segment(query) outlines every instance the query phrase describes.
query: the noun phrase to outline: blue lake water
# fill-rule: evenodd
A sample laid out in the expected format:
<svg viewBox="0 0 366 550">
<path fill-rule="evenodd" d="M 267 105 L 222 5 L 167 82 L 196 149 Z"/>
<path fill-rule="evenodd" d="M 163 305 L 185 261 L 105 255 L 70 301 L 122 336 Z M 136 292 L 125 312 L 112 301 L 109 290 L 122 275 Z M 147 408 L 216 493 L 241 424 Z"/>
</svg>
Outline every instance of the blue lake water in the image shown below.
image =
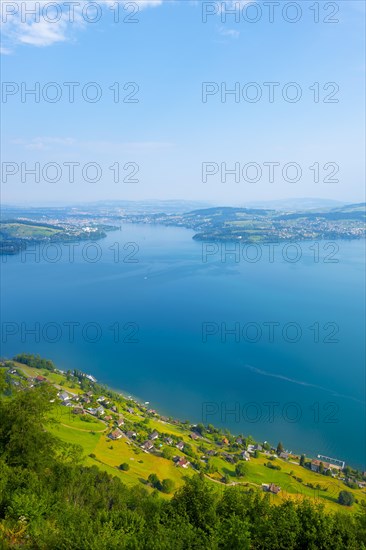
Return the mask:
<svg viewBox="0 0 366 550">
<path fill-rule="evenodd" d="M 185 229 L 132 225 L 111 233 L 95 247 L 80 243 L 73 252 L 63 244 L 56 249 L 37 247 L 35 253 L 3 258 L 1 285 L 2 355 L 9 357 L 20 352 L 38 353 L 51 359 L 63 370 L 77 368 L 94 375 L 101 381 L 150 403 L 151 407 L 166 415 L 223 426 L 235 433 L 251 434 L 259 441 L 267 440 L 276 445 L 280 439 L 288 449 L 314 456 L 318 453 L 341 459 L 365 470 L 365 241 L 340 241 L 325 248 L 326 243 L 301 243 L 300 249 L 279 245 L 270 251 L 268 247 L 245 249 L 240 257 L 222 255 L 215 245 L 208 245 L 206 262 L 203 253 L 203 245 L 192 240 L 192 232 Z M 255 263 L 255 253 L 262 254 Z"/>
</svg>

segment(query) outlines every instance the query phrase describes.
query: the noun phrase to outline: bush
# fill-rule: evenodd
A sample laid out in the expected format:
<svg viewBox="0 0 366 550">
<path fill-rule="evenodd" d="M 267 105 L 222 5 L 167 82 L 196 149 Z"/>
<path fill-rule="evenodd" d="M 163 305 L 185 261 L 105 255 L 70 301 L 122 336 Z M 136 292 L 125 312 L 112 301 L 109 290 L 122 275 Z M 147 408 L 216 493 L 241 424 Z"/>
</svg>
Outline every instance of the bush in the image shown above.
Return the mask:
<svg viewBox="0 0 366 550">
<path fill-rule="evenodd" d="M 96 457 L 97 456 L 93 453 L 90 453 L 89 456 L 90 458 L 95 459 Z"/>
<path fill-rule="evenodd" d="M 125 462 L 125 463 L 120 464 L 119 469 L 123 471 L 128 471 L 130 469 L 130 465 L 129 464 Z"/>
<path fill-rule="evenodd" d="M 161 491 L 168 494 L 173 492 L 175 485 L 174 481 L 168 478 L 166 479 L 164 479 L 161 484 Z"/>
<path fill-rule="evenodd" d="M 340 504 L 346 506 L 352 506 L 355 500 L 355 498 L 353 494 L 347 491 L 342 491 L 339 493 L 338 502 Z"/>
</svg>

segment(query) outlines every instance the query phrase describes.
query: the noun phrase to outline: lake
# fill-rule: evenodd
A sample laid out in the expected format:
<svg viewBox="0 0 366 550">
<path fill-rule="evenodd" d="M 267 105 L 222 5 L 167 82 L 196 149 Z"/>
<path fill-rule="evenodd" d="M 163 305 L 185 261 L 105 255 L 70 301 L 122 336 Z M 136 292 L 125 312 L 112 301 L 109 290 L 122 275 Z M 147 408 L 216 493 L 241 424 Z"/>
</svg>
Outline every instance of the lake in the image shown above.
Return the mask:
<svg viewBox="0 0 366 550">
<path fill-rule="evenodd" d="M 21 255 L 2 258 L 1 303 L 2 327 L 2 356 L 10 357 L 20 352 L 38 353 L 52 360 L 63 370 L 77 368 L 93 375 L 100 381 L 144 401 L 161 413 L 196 422 L 211 423 L 276 445 L 281 439 L 286 449 L 314 456 L 320 454 L 343 460 L 365 470 L 365 264 L 365 241 L 307 242 L 294 246 L 256 247 L 204 244 L 192 240 L 193 233 L 187 229 L 142 225 L 126 225 L 119 231 L 111 232 L 95 245 L 79 244 L 74 247 L 34 247 Z"/>
</svg>

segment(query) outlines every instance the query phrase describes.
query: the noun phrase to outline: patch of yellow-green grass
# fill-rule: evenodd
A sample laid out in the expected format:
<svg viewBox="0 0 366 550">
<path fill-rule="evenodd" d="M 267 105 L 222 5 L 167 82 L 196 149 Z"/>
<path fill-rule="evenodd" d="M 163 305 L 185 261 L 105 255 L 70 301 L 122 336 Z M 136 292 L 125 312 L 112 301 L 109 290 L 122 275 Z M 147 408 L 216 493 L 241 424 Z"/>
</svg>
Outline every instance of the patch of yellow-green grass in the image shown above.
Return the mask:
<svg viewBox="0 0 366 550">
<path fill-rule="evenodd" d="M 74 429 L 70 427 L 57 423 L 49 423 L 47 428 L 51 433 L 59 438 L 63 441 L 73 444 L 77 444 L 81 446 L 85 455 L 88 455 L 93 452 L 99 440 L 99 439 L 104 436 L 100 433 L 94 432 L 86 432 Z"/>
<path fill-rule="evenodd" d="M 336 501 L 341 490 L 346 490 L 352 492 L 357 499 L 366 498 L 366 490 L 354 490 L 345 486 L 343 482 L 332 477 L 323 476 L 309 470 L 298 465 L 279 459 L 271 463 L 281 466 L 281 470 L 273 470 L 263 465 L 268 462 L 268 457 L 261 456 L 257 459 L 252 458 L 247 464 L 247 474 L 245 481 L 253 482 L 259 485 L 263 483 L 274 483 L 281 487 L 281 493 L 276 497 L 280 500 L 287 498 L 302 498 L 306 497 L 317 500 L 325 505 L 327 509 L 335 511 L 346 510 L 346 511 L 355 512 L 359 510 L 359 505 L 355 503 L 352 507 L 341 507 Z M 320 485 L 320 489 L 315 489 L 306 486 L 307 482 L 313 484 L 313 486 Z M 295 480 L 292 475 L 302 479 L 302 482 Z"/>
<path fill-rule="evenodd" d="M 100 438 L 93 452 L 95 453 L 97 459 L 113 468 L 118 468 L 124 461 L 130 465 L 130 470 L 123 472 L 122 478 L 124 479 L 126 484 L 133 484 L 145 482 L 151 473 L 155 473 L 161 480 L 167 478 L 172 479 L 175 483 L 176 488 L 183 484 L 183 476 L 192 475 L 192 470 L 179 468 L 170 460 L 148 453 L 144 452 L 131 442 L 124 438 L 114 441 L 103 435 Z"/>
<path fill-rule="evenodd" d="M 151 418 L 148 425 L 150 429 L 158 431 L 160 433 L 168 433 L 178 437 L 187 442 L 194 443 L 189 437 L 189 432 L 183 429 L 179 426 L 166 422 L 164 422 L 154 418 Z"/>
<path fill-rule="evenodd" d="M 23 237 L 31 237 L 35 238 L 48 237 L 60 232 L 60 230 L 43 226 L 38 226 L 25 224 L 15 223 L 6 223 L 1 225 L 2 230 L 6 230 L 9 235 L 20 238 Z"/>
<path fill-rule="evenodd" d="M 62 374 L 50 372 L 44 369 L 40 369 L 34 368 L 24 364 L 12 361 L 16 368 L 23 372 L 26 376 L 34 378 L 40 375 L 44 377 L 52 383 L 60 385 L 61 382 L 65 382 L 61 389 L 70 393 L 77 394 L 81 394 L 84 392 L 76 385 L 74 389 L 69 385 L 66 379 Z"/>
<path fill-rule="evenodd" d="M 71 428 L 84 431 L 92 431 L 101 432 L 107 429 L 107 426 L 102 422 L 96 418 L 88 414 L 83 415 L 77 415 L 72 413 L 72 407 L 67 407 L 60 405 L 56 405 L 50 414 L 51 417 L 55 419 L 62 424 L 66 425 Z M 88 421 L 81 420 L 83 417 L 88 419 Z"/>
</svg>

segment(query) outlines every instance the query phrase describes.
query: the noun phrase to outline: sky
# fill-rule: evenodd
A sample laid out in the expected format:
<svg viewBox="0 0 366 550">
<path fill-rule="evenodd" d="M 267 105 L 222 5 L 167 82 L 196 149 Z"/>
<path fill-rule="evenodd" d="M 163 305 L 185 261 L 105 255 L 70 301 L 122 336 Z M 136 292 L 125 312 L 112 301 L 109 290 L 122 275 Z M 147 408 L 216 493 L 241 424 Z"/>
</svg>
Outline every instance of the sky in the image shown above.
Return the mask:
<svg viewBox="0 0 366 550">
<path fill-rule="evenodd" d="M 2 43 L 1 50 L 2 82 L 2 166 L 1 193 L 3 203 L 55 204 L 104 200 L 198 200 L 219 204 L 234 205 L 252 201 L 307 197 L 327 198 L 347 202 L 365 201 L 364 127 L 365 57 L 365 5 L 364 1 L 308 2 L 150 0 L 90 2 L 1 1 Z"/>
</svg>

